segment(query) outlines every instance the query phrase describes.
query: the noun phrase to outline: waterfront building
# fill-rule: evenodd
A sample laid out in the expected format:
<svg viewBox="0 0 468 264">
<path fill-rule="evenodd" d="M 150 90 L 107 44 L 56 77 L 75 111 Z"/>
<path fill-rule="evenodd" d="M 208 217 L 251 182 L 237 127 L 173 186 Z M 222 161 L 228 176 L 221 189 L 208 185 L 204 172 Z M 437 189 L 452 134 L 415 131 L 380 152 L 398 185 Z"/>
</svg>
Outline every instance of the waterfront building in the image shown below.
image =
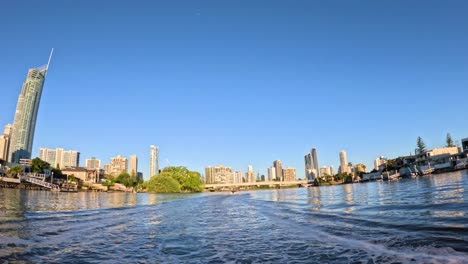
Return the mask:
<svg viewBox="0 0 468 264">
<path fill-rule="evenodd" d="M 317 150 L 313 147 L 310 152 L 306 154 L 304 158 L 305 162 L 305 176 L 309 182 L 314 182 L 315 178 L 319 176 L 319 172 L 318 161 Z"/>
<path fill-rule="evenodd" d="M 136 155 L 132 155 L 131 157 L 130 155 L 130 168 L 129 172 L 132 177 L 136 177 L 138 172 L 138 160 Z"/>
<path fill-rule="evenodd" d="M 351 173 L 350 169 L 348 165 L 347 159 L 347 155 L 345 151 L 344 150 L 339 153 L 340 159 L 341 174 L 342 173 Z"/>
<path fill-rule="evenodd" d="M 73 150 L 65 150 L 62 148 L 51 149 L 45 148 L 39 148 L 39 158 L 44 161 L 48 163 L 53 167 L 62 169 L 68 167 L 79 167 L 80 152 Z"/>
<path fill-rule="evenodd" d="M 246 181 L 247 182 L 251 183 L 256 182 L 256 175 L 254 171 L 253 172 L 253 168 L 252 165 L 249 165 L 248 168 L 248 170 L 245 175 Z"/>
<path fill-rule="evenodd" d="M 9 156 L 8 153 L 9 155 L 10 142 L 12 130 L 12 126 L 13 125 L 9 124 L 5 126 L 3 135 L 0 136 L 0 160 L 7 161 Z"/>
<path fill-rule="evenodd" d="M 459 154 L 459 148 L 455 146 L 455 147 L 434 148 L 434 149 L 413 156 L 414 163 L 419 166 L 432 166 L 433 168 L 440 169 L 444 167 L 450 167 L 451 165 L 450 157 Z M 413 163 L 408 160 L 410 160 L 408 156 L 406 163 Z"/>
<path fill-rule="evenodd" d="M 19 163 L 20 159 L 31 159 L 32 149 L 36 122 L 41 96 L 52 53 L 51 52 L 47 65 L 41 67 L 29 69 L 26 80 L 23 84 L 21 92 L 18 98 L 14 119 L 13 127 L 11 135 L 8 161 L 14 163 Z"/>
<path fill-rule="evenodd" d="M 93 157 L 89 159 L 86 159 L 86 168 L 91 169 L 97 169 L 101 167 L 101 160 L 99 160 L 94 157 Z"/>
<path fill-rule="evenodd" d="M 354 168 L 353 172 L 355 177 L 360 175 L 361 173 L 365 173 L 367 171 L 366 166 L 367 165 L 362 164 L 358 164 L 354 166 Z"/>
<path fill-rule="evenodd" d="M 383 164 L 384 166 L 386 162 L 384 157 L 382 156 L 380 156 L 380 157 L 374 160 L 374 169 L 376 170 L 380 170 L 380 168 Z"/>
<path fill-rule="evenodd" d="M 118 157 L 113 157 L 111 160 L 109 168 L 109 175 L 116 176 L 120 175 L 122 173 L 127 173 L 128 171 L 128 162 L 127 158 L 123 157 L 120 155 L 116 156 Z"/>
<path fill-rule="evenodd" d="M 462 150 L 463 152 L 467 152 L 468 150 L 468 138 L 465 138 L 461 140 L 462 144 Z"/>
<path fill-rule="evenodd" d="M 294 168 L 287 168 L 283 169 L 283 175 L 284 181 L 295 181 L 296 179 L 296 169 Z"/>
<path fill-rule="evenodd" d="M 159 149 L 157 146 L 151 145 L 150 148 L 150 173 L 149 177 L 160 174 L 159 173 L 159 161 L 158 163 L 159 157 Z"/>
<path fill-rule="evenodd" d="M 276 179 L 276 169 L 275 167 L 272 167 L 268 168 L 268 181 L 274 181 L 272 180 Z"/>
<path fill-rule="evenodd" d="M 454 155 L 459 153 L 459 151 L 458 147 L 446 147 L 442 148 L 435 148 L 425 153 L 427 157 L 432 157 L 440 155 Z"/>
<path fill-rule="evenodd" d="M 72 175 L 82 181 L 87 182 L 96 183 L 100 182 L 100 180 L 104 175 L 104 170 L 98 168 L 96 169 L 87 168 L 79 167 L 68 167 L 62 170 L 62 174 L 70 176 Z"/>
<path fill-rule="evenodd" d="M 217 166 L 213 166 L 213 167 L 209 166 L 205 168 L 205 178 L 206 184 L 230 184 L 235 183 L 234 180 L 234 175 L 233 171 L 231 167 L 226 167 L 223 165 L 218 165 Z"/>
<path fill-rule="evenodd" d="M 279 160 L 275 160 L 273 163 L 273 167 L 275 167 L 276 176 L 276 180 L 281 181 L 283 180 L 283 175 L 282 162 Z"/>
<path fill-rule="evenodd" d="M 332 166 L 330 166 L 330 175 L 332 176 L 336 175 L 334 173 L 334 167 Z"/>
</svg>

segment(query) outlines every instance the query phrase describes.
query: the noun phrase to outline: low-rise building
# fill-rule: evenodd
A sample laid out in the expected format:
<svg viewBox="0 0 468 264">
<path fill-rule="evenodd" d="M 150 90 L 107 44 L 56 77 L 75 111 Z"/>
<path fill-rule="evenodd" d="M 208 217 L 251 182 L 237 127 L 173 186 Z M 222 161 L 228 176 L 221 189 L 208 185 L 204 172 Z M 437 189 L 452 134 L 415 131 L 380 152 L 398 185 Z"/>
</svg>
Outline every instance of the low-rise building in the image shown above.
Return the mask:
<svg viewBox="0 0 468 264">
<path fill-rule="evenodd" d="M 104 176 L 104 170 L 100 169 L 90 169 L 82 167 L 77 167 L 71 168 L 73 167 L 69 167 L 64 169 L 63 168 L 62 172 L 64 175 L 73 176 L 85 182 L 99 183 L 100 179 Z"/>
</svg>

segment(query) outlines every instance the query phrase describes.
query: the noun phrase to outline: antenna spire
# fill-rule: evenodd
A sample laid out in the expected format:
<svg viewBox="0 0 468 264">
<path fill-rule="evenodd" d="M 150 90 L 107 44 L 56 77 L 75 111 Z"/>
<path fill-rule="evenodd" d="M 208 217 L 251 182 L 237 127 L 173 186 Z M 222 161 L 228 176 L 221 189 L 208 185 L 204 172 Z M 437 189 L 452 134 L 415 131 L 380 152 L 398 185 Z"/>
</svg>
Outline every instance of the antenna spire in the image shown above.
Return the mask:
<svg viewBox="0 0 468 264">
<path fill-rule="evenodd" d="M 52 48 L 49 58 L 46 68 L 46 73 L 47 75 L 48 68 L 53 54 L 54 48 Z"/>
</svg>

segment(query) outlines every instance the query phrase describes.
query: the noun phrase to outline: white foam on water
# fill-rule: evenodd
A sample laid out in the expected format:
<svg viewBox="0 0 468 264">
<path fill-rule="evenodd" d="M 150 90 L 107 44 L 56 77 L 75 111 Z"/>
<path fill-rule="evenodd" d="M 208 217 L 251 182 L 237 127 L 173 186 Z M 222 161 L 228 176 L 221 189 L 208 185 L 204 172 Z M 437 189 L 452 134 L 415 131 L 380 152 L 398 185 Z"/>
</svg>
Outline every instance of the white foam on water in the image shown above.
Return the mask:
<svg viewBox="0 0 468 264">
<path fill-rule="evenodd" d="M 312 230 L 322 241 L 327 241 L 335 243 L 348 249 L 355 249 L 367 251 L 369 258 L 373 258 L 375 262 L 383 263 L 377 260 L 379 257 L 385 259 L 384 262 L 401 262 L 406 263 L 410 262 L 415 263 L 447 263 L 451 264 L 468 263 L 468 254 L 462 252 L 458 252 L 452 248 L 448 247 L 444 247 L 438 248 L 430 246 L 423 246 L 415 248 L 408 247 L 404 248 L 389 248 L 384 244 L 377 244 L 366 241 L 337 236 L 317 230 Z M 340 254 L 338 249 L 336 253 Z"/>
</svg>

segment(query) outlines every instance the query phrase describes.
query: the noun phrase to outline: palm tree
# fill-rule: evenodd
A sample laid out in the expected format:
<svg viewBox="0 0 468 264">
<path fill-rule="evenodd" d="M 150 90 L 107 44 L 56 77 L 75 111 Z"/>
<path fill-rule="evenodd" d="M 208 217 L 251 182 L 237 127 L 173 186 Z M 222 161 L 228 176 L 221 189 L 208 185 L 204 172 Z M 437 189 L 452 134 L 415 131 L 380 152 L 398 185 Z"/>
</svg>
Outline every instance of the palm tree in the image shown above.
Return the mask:
<svg viewBox="0 0 468 264">
<path fill-rule="evenodd" d="M 23 172 L 23 169 L 18 165 L 16 165 L 8 169 L 7 173 L 8 175 L 13 177 L 18 178 L 18 175 Z"/>
</svg>

